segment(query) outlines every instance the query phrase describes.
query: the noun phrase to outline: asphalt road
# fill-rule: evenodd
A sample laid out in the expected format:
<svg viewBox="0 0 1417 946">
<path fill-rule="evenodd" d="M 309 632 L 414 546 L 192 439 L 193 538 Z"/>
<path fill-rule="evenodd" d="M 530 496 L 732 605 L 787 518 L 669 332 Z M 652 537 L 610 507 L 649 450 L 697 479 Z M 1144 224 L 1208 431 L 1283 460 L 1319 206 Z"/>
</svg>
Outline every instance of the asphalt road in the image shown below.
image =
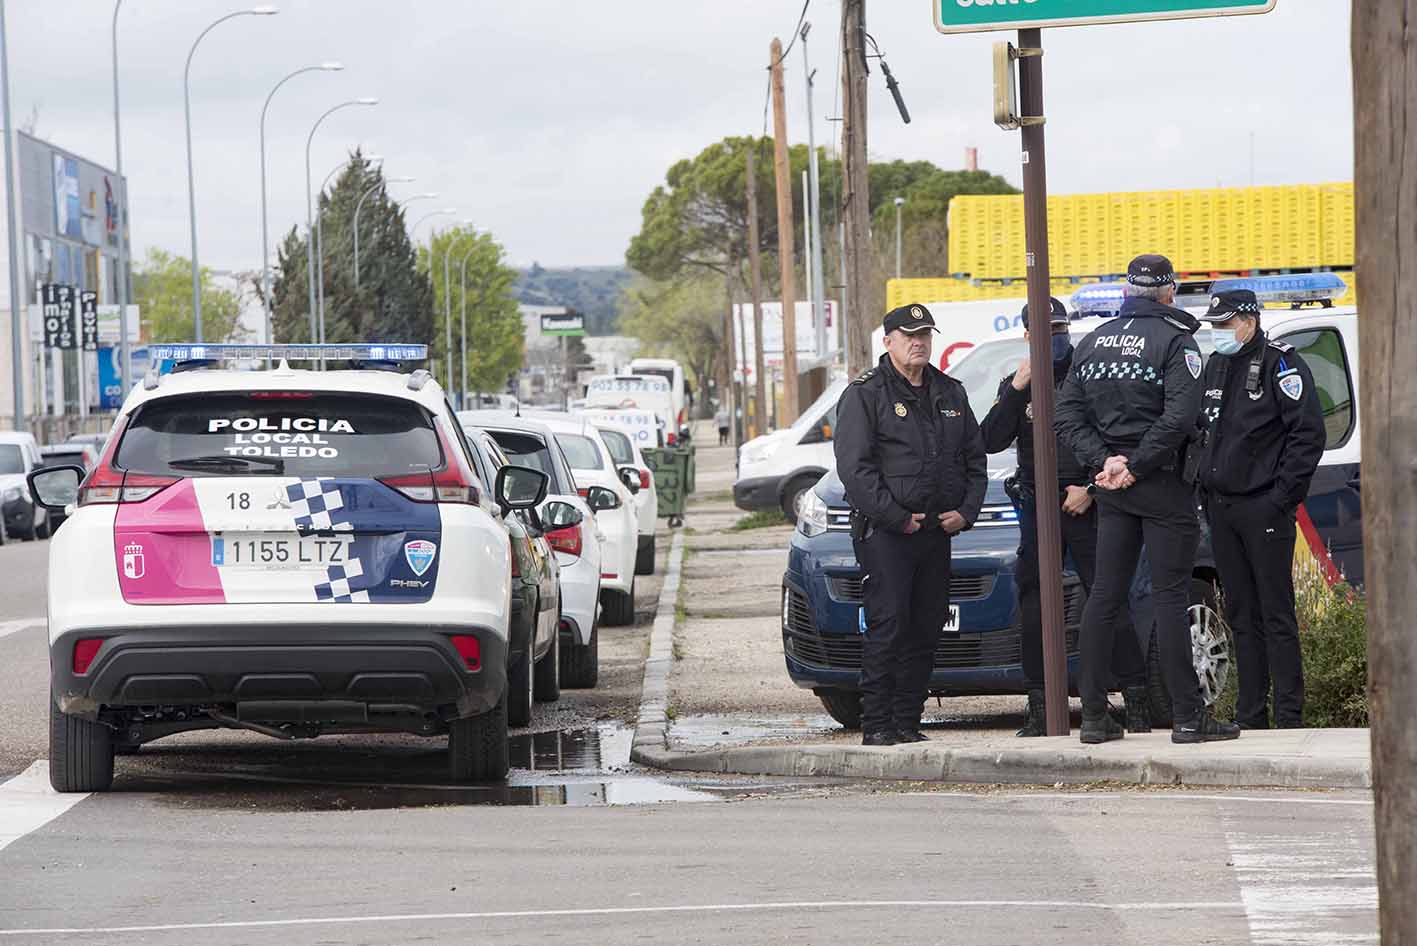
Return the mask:
<svg viewBox="0 0 1417 946">
<path fill-rule="evenodd" d="M 658 582 L 642 585 L 638 626 L 619 633 L 610 695 L 573 692 L 513 743 L 517 769 L 507 787 L 479 790 L 445 784 L 438 742 L 356 736 L 286 745 L 243 733 L 198 733 L 159 742 L 120 760 L 113 793 L 60 797 L 46 791 L 44 629 L 11 623 L 43 615 L 44 542 L 0 547 L 0 642 L 0 944 L 277 944 L 550 942 L 1085 944 L 1376 942 L 1371 799 L 1367 794 L 953 791 L 938 787 L 735 779 L 665 779 L 629 765 L 625 702 Z"/>
</svg>

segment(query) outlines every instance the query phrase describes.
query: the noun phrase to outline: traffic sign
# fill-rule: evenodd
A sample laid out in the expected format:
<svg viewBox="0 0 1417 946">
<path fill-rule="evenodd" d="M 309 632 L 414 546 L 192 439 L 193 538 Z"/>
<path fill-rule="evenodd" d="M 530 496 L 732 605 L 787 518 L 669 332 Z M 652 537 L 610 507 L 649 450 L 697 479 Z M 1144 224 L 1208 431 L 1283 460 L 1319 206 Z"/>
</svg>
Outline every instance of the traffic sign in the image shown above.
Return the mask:
<svg viewBox="0 0 1417 946">
<path fill-rule="evenodd" d="M 955 33 L 1106 24 L 1159 20 L 1267 13 L 1274 9 L 1278 0 L 934 0 L 936 28 L 943 33 Z"/>
</svg>

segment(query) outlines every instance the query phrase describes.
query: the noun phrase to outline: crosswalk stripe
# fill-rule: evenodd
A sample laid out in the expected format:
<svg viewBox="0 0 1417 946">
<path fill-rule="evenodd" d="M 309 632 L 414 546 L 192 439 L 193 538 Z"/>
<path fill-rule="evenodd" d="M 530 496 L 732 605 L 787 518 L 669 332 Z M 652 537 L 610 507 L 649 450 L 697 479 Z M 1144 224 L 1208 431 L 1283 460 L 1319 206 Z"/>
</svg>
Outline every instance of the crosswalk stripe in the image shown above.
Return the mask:
<svg viewBox="0 0 1417 946">
<path fill-rule="evenodd" d="M 62 794 L 53 790 L 49 782 L 48 760 L 39 760 L 34 762 L 22 773 L 0 785 L 0 850 L 40 828 L 61 815 L 87 797 L 87 793 Z"/>
</svg>

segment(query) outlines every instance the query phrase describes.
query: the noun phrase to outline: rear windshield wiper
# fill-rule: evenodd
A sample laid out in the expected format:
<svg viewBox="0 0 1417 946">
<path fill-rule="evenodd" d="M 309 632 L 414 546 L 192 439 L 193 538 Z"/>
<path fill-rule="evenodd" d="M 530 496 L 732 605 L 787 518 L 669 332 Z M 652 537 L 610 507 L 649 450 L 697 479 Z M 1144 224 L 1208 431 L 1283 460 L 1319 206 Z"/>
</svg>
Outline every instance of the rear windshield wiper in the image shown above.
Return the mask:
<svg viewBox="0 0 1417 946">
<path fill-rule="evenodd" d="M 229 455 L 206 455 L 169 461 L 167 465 L 175 469 L 183 469 L 202 470 L 222 468 L 230 469 L 234 466 L 247 471 L 253 466 L 270 467 L 278 476 L 284 472 L 284 460 L 275 458 Z"/>
</svg>

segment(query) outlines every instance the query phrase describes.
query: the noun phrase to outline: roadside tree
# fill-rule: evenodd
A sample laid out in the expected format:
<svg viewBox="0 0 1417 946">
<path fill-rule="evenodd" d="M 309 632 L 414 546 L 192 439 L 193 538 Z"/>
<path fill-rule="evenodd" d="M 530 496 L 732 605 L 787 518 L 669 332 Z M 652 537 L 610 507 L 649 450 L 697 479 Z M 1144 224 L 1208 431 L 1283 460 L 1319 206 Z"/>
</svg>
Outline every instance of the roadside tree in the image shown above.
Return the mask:
<svg viewBox="0 0 1417 946">
<path fill-rule="evenodd" d="M 460 383 L 461 375 L 456 363 L 461 354 L 462 313 L 464 302 L 461 276 L 464 258 L 466 270 L 467 379 L 470 391 L 497 392 L 505 389 L 509 379 L 522 365 L 524 343 L 523 328 L 515 292 L 518 272 L 505 263 L 505 250 L 492 235 L 469 228 L 456 228 L 434 233 L 430 247 L 419 247 L 419 268 L 433 289 L 434 319 L 431 349 L 440 363 L 449 355 L 444 351 L 447 335 L 443 316 L 450 302 L 453 372 L 454 384 Z M 448 297 L 444 297 L 444 256 L 448 258 Z"/>
<path fill-rule="evenodd" d="M 191 342 L 195 337 L 192 300 L 191 260 L 151 247 L 133 272 L 133 302 L 140 307 L 144 339 L 153 342 Z M 240 313 L 240 299 L 236 293 L 217 285 L 210 270 L 203 266 L 200 273 L 204 340 L 212 342 L 232 341 L 237 329 Z"/>
</svg>

